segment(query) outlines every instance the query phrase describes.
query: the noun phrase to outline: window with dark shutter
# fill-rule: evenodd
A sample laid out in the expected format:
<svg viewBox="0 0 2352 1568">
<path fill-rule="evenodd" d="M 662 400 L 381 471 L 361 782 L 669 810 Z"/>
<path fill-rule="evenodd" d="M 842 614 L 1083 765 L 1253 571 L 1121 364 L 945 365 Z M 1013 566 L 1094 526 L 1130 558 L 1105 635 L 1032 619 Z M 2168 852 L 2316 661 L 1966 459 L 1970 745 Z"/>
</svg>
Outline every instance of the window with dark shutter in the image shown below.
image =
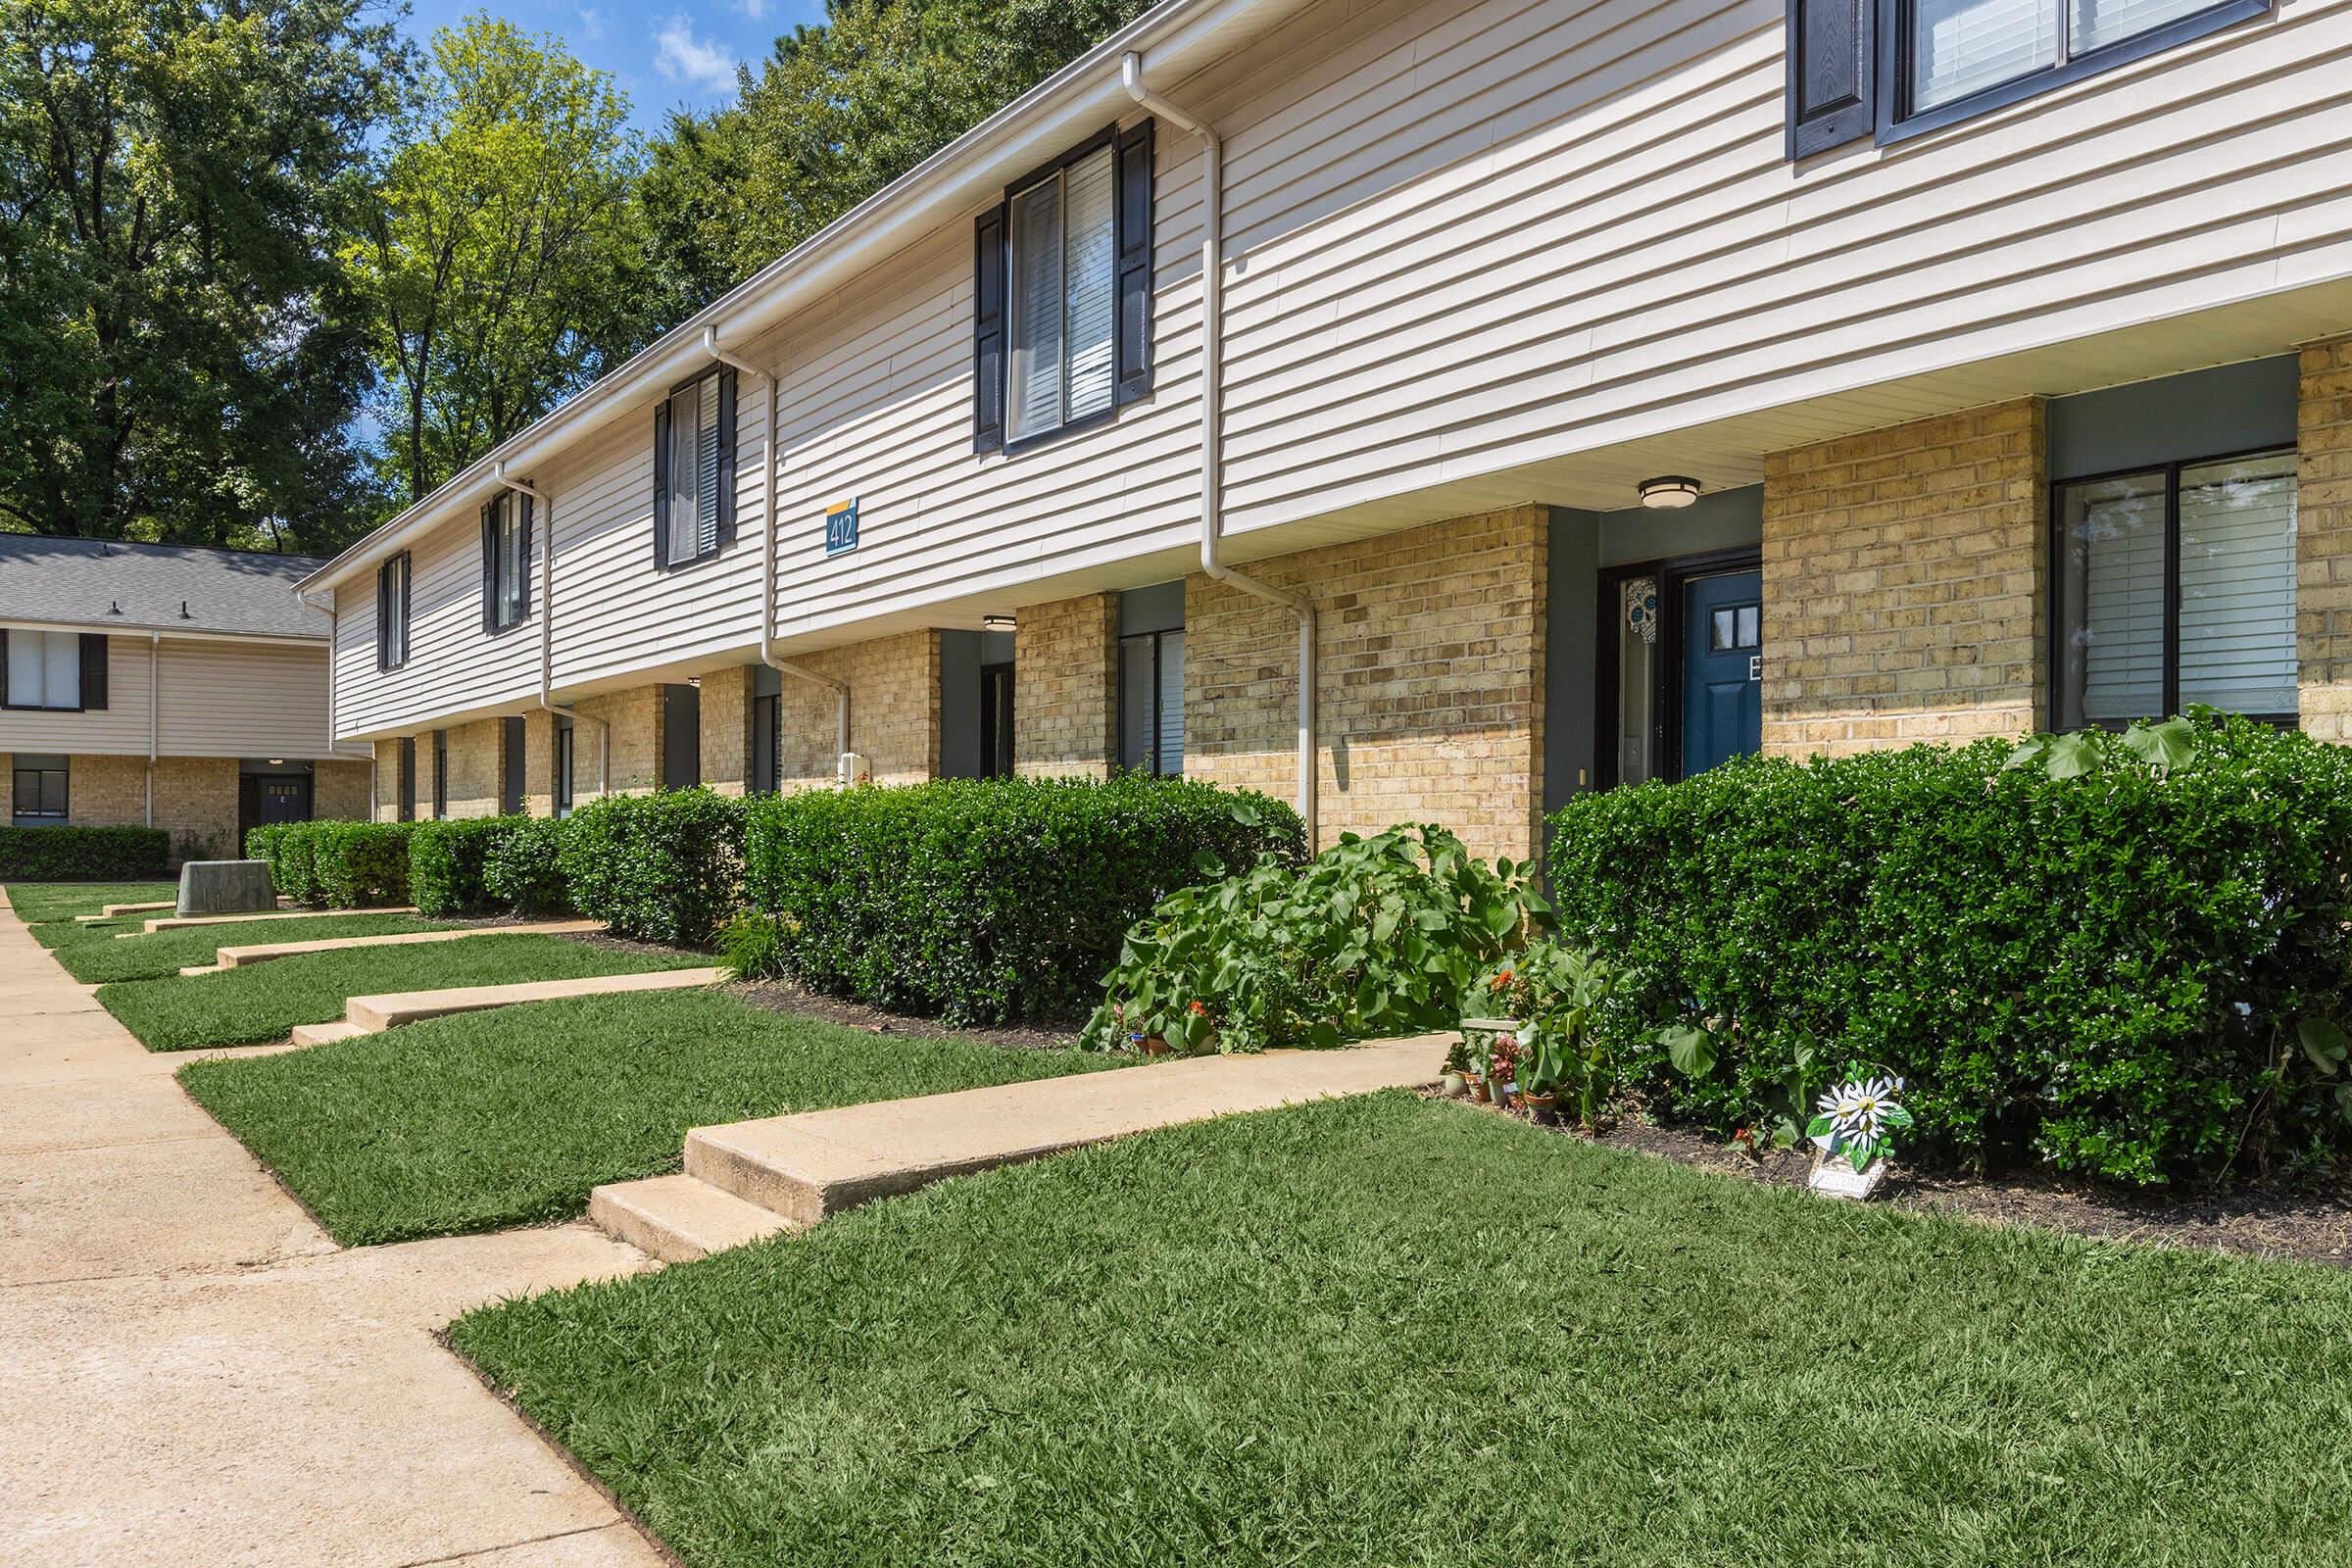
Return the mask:
<svg viewBox="0 0 2352 1568">
<path fill-rule="evenodd" d="M 734 536 L 734 480 L 736 446 L 736 372 L 719 367 L 675 387 L 657 416 L 656 486 L 657 565 L 674 568 L 715 556 Z"/>
<path fill-rule="evenodd" d="M 105 634 L 80 634 L 78 652 L 79 663 L 80 707 L 86 710 L 103 710 L 109 707 L 108 662 L 109 640 Z"/>
<path fill-rule="evenodd" d="M 4 672 L 0 674 L 0 705 L 13 709 L 68 710 L 82 709 L 84 659 L 81 636 L 75 632 L 19 630 L 6 635 Z"/>
<path fill-rule="evenodd" d="M 530 558 L 530 498 L 510 489 L 482 508 L 482 579 L 484 631 L 493 633 L 507 629 L 528 618 L 528 568 Z"/>
<path fill-rule="evenodd" d="M 378 571 L 377 631 L 378 667 L 385 670 L 398 669 L 408 662 L 410 643 L 410 591 L 411 556 L 405 551 L 382 564 Z"/>
<path fill-rule="evenodd" d="M 1152 388 L 1152 126 L 1148 121 L 1121 134 L 1108 129 L 1015 185 L 998 210 L 981 216 L 976 225 L 974 333 L 974 447 L 979 453 L 1038 440 L 1103 419 Z"/>
<path fill-rule="evenodd" d="M 1791 161 L 1872 134 L 1877 110 L 1873 86 L 1876 57 L 1874 21 L 1878 0 L 1788 0 L 1787 19 L 1787 149 Z"/>
</svg>

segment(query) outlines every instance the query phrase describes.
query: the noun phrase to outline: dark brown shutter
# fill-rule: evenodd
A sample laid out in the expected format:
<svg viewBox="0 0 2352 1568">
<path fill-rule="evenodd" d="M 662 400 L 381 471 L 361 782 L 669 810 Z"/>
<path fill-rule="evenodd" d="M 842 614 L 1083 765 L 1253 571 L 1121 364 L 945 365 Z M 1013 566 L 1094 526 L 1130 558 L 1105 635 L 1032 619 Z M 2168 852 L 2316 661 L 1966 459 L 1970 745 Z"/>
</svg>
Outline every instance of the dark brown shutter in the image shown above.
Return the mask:
<svg viewBox="0 0 2352 1568">
<path fill-rule="evenodd" d="M 1787 156 L 1794 161 L 1871 134 L 1875 127 L 1875 0 L 1788 0 L 1787 15 Z"/>
<path fill-rule="evenodd" d="M 723 550 L 736 538 L 737 410 L 738 373 L 732 367 L 723 367 L 718 373 L 718 433 L 715 482 L 717 486 L 717 545 Z"/>
<path fill-rule="evenodd" d="M 521 581 L 517 584 L 518 619 L 528 618 L 531 612 L 531 600 L 533 530 L 533 497 L 514 491 L 514 499 L 518 510 L 517 526 L 519 535 L 517 555 Z"/>
<path fill-rule="evenodd" d="M 496 501 L 482 505 L 480 516 L 481 548 L 481 625 L 485 633 L 495 632 L 498 626 L 497 617 L 495 563 L 496 553 Z"/>
<path fill-rule="evenodd" d="M 104 634 L 80 634 L 78 652 L 79 663 L 80 705 L 84 710 L 103 710 L 109 707 L 108 665 L 108 637 Z"/>
<path fill-rule="evenodd" d="M 666 397 L 657 407 L 655 415 L 653 474 L 654 496 L 654 560 L 658 570 L 668 566 L 668 545 L 670 507 L 669 450 L 670 446 L 670 415 L 669 402 Z"/>
<path fill-rule="evenodd" d="M 376 640 L 377 666 L 379 670 L 390 669 L 389 654 L 391 634 L 391 622 L 387 612 L 390 605 L 388 587 L 393 569 L 398 558 L 394 557 L 381 564 L 377 572 Z"/>
<path fill-rule="evenodd" d="M 1006 209 L 1002 205 L 978 219 L 975 235 L 974 350 L 974 417 L 973 450 L 979 454 L 1002 449 L 1004 443 L 1005 355 L 1005 252 Z"/>
<path fill-rule="evenodd" d="M 1117 137 L 1115 229 L 1117 287 L 1115 351 L 1117 403 L 1126 403 L 1150 392 L 1152 378 L 1152 353 L 1153 228 L 1153 121 L 1147 120 Z"/>
<path fill-rule="evenodd" d="M 5 629 L 0 629 L 0 706 L 6 706 L 6 695 L 8 691 L 8 667 L 9 634 Z"/>
</svg>

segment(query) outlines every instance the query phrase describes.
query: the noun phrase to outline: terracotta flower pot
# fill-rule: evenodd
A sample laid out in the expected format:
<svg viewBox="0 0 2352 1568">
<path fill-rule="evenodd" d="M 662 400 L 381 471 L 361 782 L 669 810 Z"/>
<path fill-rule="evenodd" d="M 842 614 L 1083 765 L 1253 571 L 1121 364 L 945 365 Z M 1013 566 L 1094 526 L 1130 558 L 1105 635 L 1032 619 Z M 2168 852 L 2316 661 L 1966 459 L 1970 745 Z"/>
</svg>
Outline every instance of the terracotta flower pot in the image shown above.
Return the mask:
<svg viewBox="0 0 2352 1568">
<path fill-rule="evenodd" d="M 1162 1035 L 1152 1035 L 1139 1038 L 1138 1042 L 1143 1053 L 1148 1056 L 1165 1056 L 1173 1054 L 1173 1049 Z"/>
<path fill-rule="evenodd" d="M 1549 1126 L 1557 1124 L 1558 1120 L 1556 1094 L 1529 1094 L 1522 1098 L 1536 1124 Z"/>
<path fill-rule="evenodd" d="M 1459 1071 L 1448 1071 L 1443 1075 L 1441 1086 L 1443 1094 L 1448 1098 L 1461 1098 L 1467 1093 L 1468 1087 L 1466 1076 Z"/>
</svg>

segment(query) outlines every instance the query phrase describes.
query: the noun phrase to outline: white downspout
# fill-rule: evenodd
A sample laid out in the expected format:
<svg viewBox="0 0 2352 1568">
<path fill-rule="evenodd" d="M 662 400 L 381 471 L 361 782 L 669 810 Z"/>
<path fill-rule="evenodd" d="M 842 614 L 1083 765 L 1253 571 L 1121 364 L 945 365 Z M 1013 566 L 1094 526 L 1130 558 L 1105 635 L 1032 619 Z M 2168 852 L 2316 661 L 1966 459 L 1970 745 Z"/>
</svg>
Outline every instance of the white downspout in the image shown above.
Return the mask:
<svg viewBox="0 0 2352 1568">
<path fill-rule="evenodd" d="M 766 383 L 768 408 L 763 485 L 761 624 L 760 652 L 762 662 L 779 672 L 833 689 L 837 696 L 837 756 L 851 751 L 851 688 L 847 683 L 776 657 L 773 651 L 775 624 L 775 582 L 778 549 L 778 514 L 780 483 L 780 379 L 775 373 L 760 368 L 719 347 L 715 324 L 705 328 L 704 348 L 715 360 L 745 373 L 759 376 Z"/>
<path fill-rule="evenodd" d="M 149 698 L 150 710 L 149 741 L 146 768 L 144 825 L 151 829 L 154 825 L 154 773 L 158 760 L 160 745 L 160 631 L 151 631 Z M 330 656 L 329 720 L 331 732 L 332 712 L 331 662 Z M 244 847 L 240 843 L 235 852 L 241 856 Z"/>
<path fill-rule="evenodd" d="M 495 482 L 536 501 L 540 514 L 540 585 L 539 617 L 541 622 L 538 696 L 539 710 L 573 720 L 575 726 L 584 720 L 599 725 L 599 796 L 610 794 L 610 721 L 552 702 L 552 566 L 555 539 L 552 499 L 529 483 L 509 478 L 504 461 L 494 466 Z M 551 816 L 556 809 L 551 783 Z"/>
<path fill-rule="evenodd" d="M 1219 559 L 1222 518 L 1222 443 L 1221 411 L 1223 250 L 1222 142 L 1212 126 L 1175 107 L 1144 86 L 1142 56 L 1131 51 L 1122 56 L 1121 78 L 1126 91 L 1138 105 L 1199 138 L 1202 147 L 1203 194 L 1202 282 L 1200 562 L 1206 575 L 1297 612 L 1299 630 L 1298 811 L 1302 819 L 1310 855 L 1317 847 L 1316 732 L 1315 728 L 1316 614 L 1311 601 L 1228 567 Z"/>
</svg>

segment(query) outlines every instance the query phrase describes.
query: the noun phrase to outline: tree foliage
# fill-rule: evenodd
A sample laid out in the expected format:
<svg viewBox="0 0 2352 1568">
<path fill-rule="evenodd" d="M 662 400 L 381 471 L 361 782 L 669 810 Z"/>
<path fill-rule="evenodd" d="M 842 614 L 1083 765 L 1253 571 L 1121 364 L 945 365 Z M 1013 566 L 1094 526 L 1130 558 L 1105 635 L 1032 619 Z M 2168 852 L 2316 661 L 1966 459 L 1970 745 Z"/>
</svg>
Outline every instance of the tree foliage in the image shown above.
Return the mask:
<svg viewBox="0 0 2352 1568">
<path fill-rule="evenodd" d="M 379 123 L 406 59 L 392 28 L 352 0 L 0 0 L 0 526 L 45 533 L 206 543 L 329 544 L 347 530 L 361 500 L 346 423 L 365 369 L 351 296 L 328 240 L 346 210 L 370 127 Z"/>
<path fill-rule="evenodd" d="M 380 421 L 388 433 L 383 464 L 412 503 L 487 450 L 538 418 L 636 346 L 645 325 L 637 285 L 640 226 L 632 196 L 642 153 L 625 128 L 627 104 L 608 75 L 580 65 L 553 37 L 531 38 L 508 23 L 477 14 L 434 34 L 426 79 L 394 122 L 380 181 L 345 260 L 377 308 L 371 349 L 381 380 Z"/>
</svg>

